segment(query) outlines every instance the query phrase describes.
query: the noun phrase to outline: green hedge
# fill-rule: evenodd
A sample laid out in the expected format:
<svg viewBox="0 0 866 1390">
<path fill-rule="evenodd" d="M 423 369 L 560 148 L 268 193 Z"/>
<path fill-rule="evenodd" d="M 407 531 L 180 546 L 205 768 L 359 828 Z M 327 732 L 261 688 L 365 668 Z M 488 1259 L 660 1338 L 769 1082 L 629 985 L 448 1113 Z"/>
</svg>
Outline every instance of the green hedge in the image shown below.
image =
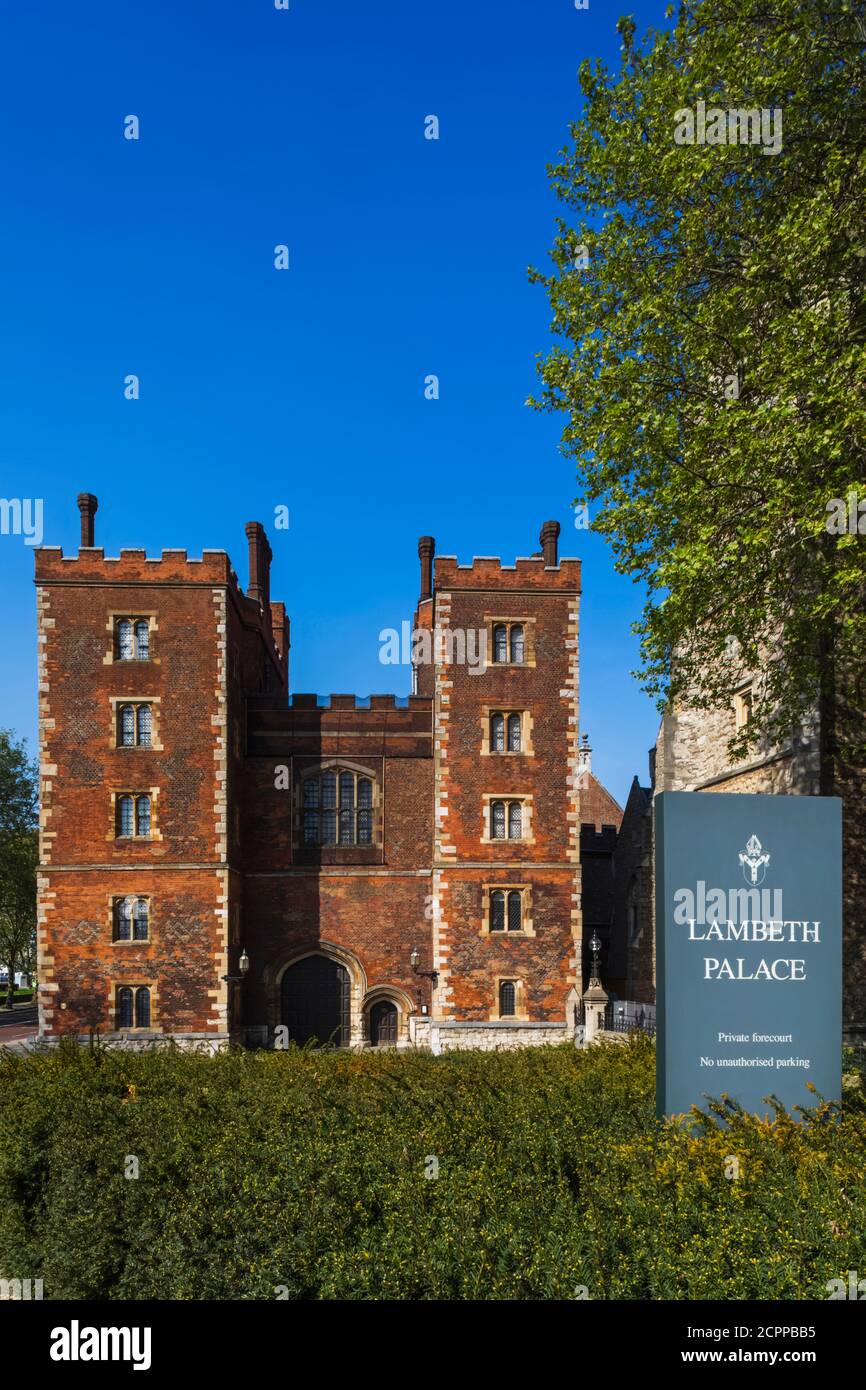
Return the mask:
<svg viewBox="0 0 866 1390">
<path fill-rule="evenodd" d="M 0 1054 L 0 1275 L 43 1279 L 46 1298 L 270 1299 L 279 1296 L 334 1299 L 572 1299 L 586 1286 L 590 1298 L 827 1298 L 826 1281 L 856 1268 L 866 1276 L 866 1109 L 859 1077 L 843 1110 L 818 1104 L 799 1125 L 781 1111 L 768 1123 L 725 1109 L 726 1127 L 710 1116 L 691 1130 L 654 1120 L 654 1056 L 651 1044 L 639 1038 L 580 1052 L 568 1046 L 489 1054 L 235 1052 L 211 1059 L 167 1050 L 147 1054 L 69 1047 L 30 1057 Z M 124 1177 L 129 1156 L 138 1160 L 138 1179 Z M 731 1155 L 740 1161 L 740 1179 L 727 1178 Z"/>
</svg>

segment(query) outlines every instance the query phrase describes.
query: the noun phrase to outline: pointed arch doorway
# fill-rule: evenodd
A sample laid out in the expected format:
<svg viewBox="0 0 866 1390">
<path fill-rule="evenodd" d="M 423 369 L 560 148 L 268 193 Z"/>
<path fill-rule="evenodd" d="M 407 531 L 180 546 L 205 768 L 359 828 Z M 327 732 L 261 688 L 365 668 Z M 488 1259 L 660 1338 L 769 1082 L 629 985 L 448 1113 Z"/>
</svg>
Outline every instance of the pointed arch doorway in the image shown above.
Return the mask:
<svg viewBox="0 0 866 1390">
<path fill-rule="evenodd" d="M 281 1021 L 288 1029 L 289 1040 L 301 1046 L 311 1041 L 319 1045 L 348 1046 L 350 1039 L 351 1003 L 351 985 L 349 973 L 345 966 L 329 957 L 314 954 L 305 957 L 284 971 L 281 986 Z"/>
</svg>

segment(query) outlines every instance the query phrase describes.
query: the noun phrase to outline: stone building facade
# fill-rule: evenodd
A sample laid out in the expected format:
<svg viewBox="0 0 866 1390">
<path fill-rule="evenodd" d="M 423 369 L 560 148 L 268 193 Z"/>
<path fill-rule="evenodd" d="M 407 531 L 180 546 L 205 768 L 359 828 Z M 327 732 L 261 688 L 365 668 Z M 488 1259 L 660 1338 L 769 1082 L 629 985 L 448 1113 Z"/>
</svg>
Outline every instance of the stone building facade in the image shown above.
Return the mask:
<svg viewBox="0 0 866 1390">
<path fill-rule="evenodd" d="M 580 562 L 558 557 L 558 523 L 546 522 L 541 532 L 541 551 L 510 565 L 486 556 L 463 566 L 454 557 L 437 557 L 431 537 L 419 542 L 421 587 L 413 629 L 413 694 L 323 697 L 289 692 L 289 625 L 283 605 L 270 599 L 270 546 L 260 523 L 248 523 L 249 581 L 245 592 L 223 551 L 205 551 L 199 560 L 173 550 L 153 559 L 133 548 L 107 558 L 94 541 L 96 498 L 80 494 L 82 541 L 77 557 L 43 547 L 36 554 L 42 783 L 39 945 L 40 1036 L 96 1032 L 138 1045 L 166 1036 L 216 1047 L 233 1038 L 259 1044 L 315 1040 L 360 1045 L 500 1046 L 564 1040 L 583 986 L 582 845 L 596 882 L 604 848 L 582 830 L 584 799 L 593 829 L 607 843 L 607 883 L 619 810 L 596 781 L 581 787 L 578 668 Z"/>
</svg>

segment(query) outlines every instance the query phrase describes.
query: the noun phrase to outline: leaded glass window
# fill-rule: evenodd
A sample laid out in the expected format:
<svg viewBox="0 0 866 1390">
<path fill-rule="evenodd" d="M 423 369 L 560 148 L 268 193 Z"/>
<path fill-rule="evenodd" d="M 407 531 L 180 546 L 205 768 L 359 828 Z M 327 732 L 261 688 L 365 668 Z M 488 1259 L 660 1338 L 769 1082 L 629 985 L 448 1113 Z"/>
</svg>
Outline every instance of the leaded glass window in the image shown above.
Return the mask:
<svg viewBox="0 0 866 1390">
<path fill-rule="evenodd" d="M 134 798 L 130 795 L 123 795 L 117 798 L 117 834 L 121 837 L 131 837 L 134 833 Z"/>
<path fill-rule="evenodd" d="M 147 898 L 138 898 L 135 904 L 133 924 L 133 940 L 147 940 L 149 933 L 149 906 Z"/>
<path fill-rule="evenodd" d="M 493 629 L 493 645 L 494 651 L 493 656 L 494 662 L 508 662 L 508 647 L 507 628 L 505 624 L 496 624 Z"/>
<path fill-rule="evenodd" d="M 130 1029 L 133 1025 L 133 990 L 128 987 L 121 987 L 117 993 L 117 1023 L 119 1029 Z"/>
<path fill-rule="evenodd" d="M 366 845 L 373 843 L 373 783 L 370 779 L 347 769 L 329 769 L 303 778 L 302 809 L 304 843 L 341 846 Z"/>
<path fill-rule="evenodd" d="M 135 710 L 133 705 L 122 705 L 120 711 L 120 745 L 126 747 L 134 746 L 135 740 Z"/>
<path fill-rule="evenodd" d="M 514 840 L 520 840 L 522 837 L 522 804 L 518 801 L 513 801 L 509 803 L 508 814 L 508 838 Z"/>
<path fill-rule="evenodd" d="M 513 713 L 508 716 L 507 726 L 508 728 L 508 752 L 521 752 L 521 716 L 517 713 Z"/>
<path fill-rule="evenodd" d="M 146 1028 L 150 1026 L 150 989 L 143 986 L 136 989 L 135 994 L 135 1027 L 140 1028 Z"/>
<path fill-rule="evenodd" d="M 141 836 L 149 836 L 151 827 L 151 804 L 149 795 L 141 795 L 136 798 L 136 835 Z"/>
<path fill-rule="evenodd" d="M 515 625 L 511 627 L 510 636 L 510 661 L 514 664 L 523 664 L 525 659 L 524 631 L 522 625 Z"/>
<path fill-rule="evenodd" d="M 149 622 L 145 619 L 124 618 L 117 621 L 115 627 L 115 653 L 117 659 L 127 661 L 149 661 Z"/>
<path fill-rule="evenodd" d="M 134 660 L 134 648 L 133 625 L 129 619 L 123 619 L 117 625 L 117 653 L 120 660 Z"/>
<path fill-rule="evenodd" d="M 522 931 L 521 893 L 516 890 L 508 892 L 508 931 Z"/>
<path fill-rule="evenodd" d="M 149 704 L 142 704 L 137 707 L 137 741 L 139 746 L 151 746 L 152 738 L 152 712 Z"/>
<path fill-rule="evenodd" d="M 148 898 L 132 896 L 116 899 L 114 905 L 114 939 L 118 941 L 144 941 L 148 939 L 149 931 L 149 907 Z"/>
<path fill-rule="evenodd" d="M 509 1017 L 515 1015 L 516 995 L 515 983 L 512 981 L 501 981 L 499 989 L 499 1012 L 501 1017 Z"/>
<path fill-rule="evenodd" d="M 491 838 L 496 840 L 505 838 L 506 815 L 505 807 L 505 803 L 501 801 L 494 801 L 491 805 Z"/>
<path fill-rule="evenodd" d="M 372 844 L 372 781 L 367 778 L 359 778 L 357 790 L 358 802 L 358 844 Z"/>
<path fill-rule="evenodd" d="M 491 722 L 490 745 L 493 752 L 501 752 L 505 751 L 505 720 L 503 715 L 499 713 L 494 713 L 491 718 Z"/>
<path fill-rule="evenodd" d="M 491 893 L 490 902 L 490 929 L 492 931 L 505 931 L 505 894 L 503 890 L 495 890 Z"/>
</svg>

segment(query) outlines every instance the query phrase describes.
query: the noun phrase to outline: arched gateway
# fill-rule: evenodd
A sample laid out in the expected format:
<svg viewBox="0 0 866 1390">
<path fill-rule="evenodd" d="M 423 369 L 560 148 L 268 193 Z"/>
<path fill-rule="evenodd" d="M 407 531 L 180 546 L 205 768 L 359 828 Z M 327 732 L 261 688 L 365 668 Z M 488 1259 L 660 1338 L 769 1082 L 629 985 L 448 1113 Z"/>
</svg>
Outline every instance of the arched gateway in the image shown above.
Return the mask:
<svg viewBox="0 0 866 1390">
<path fill-rule="evenodd" d="M 288 1029 L 289 1040 L 301 1045 L 312 1040 L 322 1045 L 347 1046 L 350 1040 L 350 976 L 345 966 L 324 955 L 309 955 L 288 968 L 283 975 L 281 987 L 281 1021 Z"/>
</svg>

